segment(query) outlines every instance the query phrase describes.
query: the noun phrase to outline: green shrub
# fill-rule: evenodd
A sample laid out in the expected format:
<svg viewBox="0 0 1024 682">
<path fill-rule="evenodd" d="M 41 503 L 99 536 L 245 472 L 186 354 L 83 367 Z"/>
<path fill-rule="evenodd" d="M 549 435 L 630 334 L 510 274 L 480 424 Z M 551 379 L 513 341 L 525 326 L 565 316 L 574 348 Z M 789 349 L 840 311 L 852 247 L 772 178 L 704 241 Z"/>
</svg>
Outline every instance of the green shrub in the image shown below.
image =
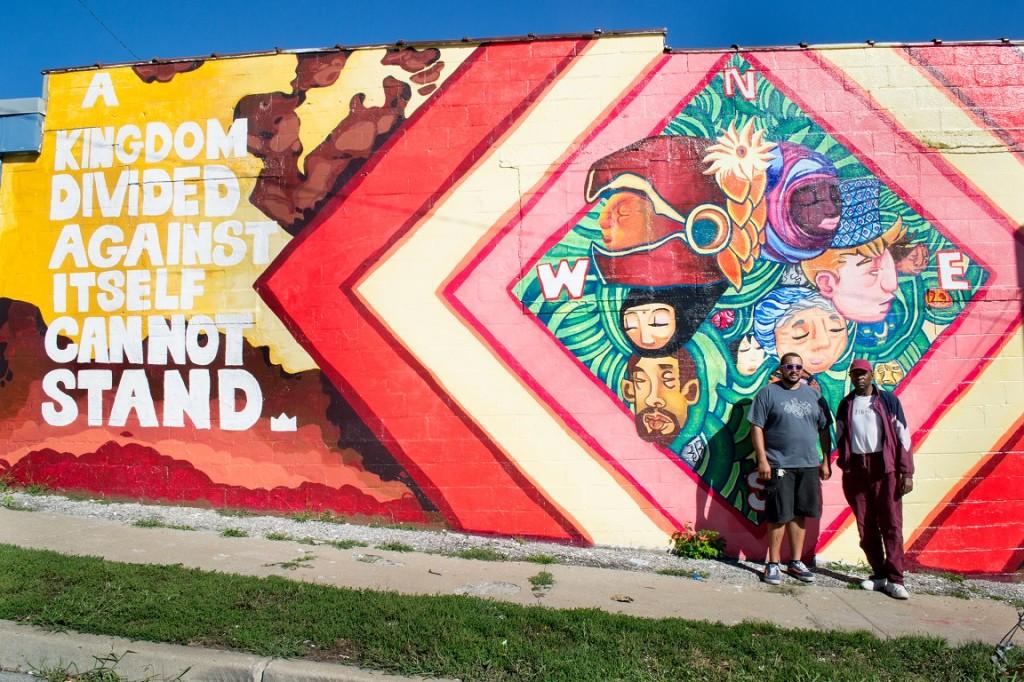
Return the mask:
<svg viewBox="0 0 1024 682">
<path fill-rule="evenodd" d="M 718 532 L 711 529 L 695 530 L 691 524 L 687 523 L 683 530 L 675 532 L 671 537 L 673 548 L 669 551 L 678 556 L 687 558 L 704 559 L 715 559 L 723 556 L 725 549 L 725 541 Z"/>
</svg>

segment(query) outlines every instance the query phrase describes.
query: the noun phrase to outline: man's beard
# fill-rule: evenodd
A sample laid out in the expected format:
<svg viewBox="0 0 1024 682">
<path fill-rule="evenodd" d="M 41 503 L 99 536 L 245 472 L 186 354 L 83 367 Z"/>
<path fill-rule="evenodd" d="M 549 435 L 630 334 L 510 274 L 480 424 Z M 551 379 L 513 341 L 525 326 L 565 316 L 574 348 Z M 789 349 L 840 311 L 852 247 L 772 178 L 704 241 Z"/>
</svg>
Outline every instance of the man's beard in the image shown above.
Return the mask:
<svg viewBox="0 0 1024 682">
<path fill-rule="evenodd" d="M 644 440 L 663 446 L 669 446 L 675 439 L 681 429 L 678 418 L 674 414 L 660 408 L 648 407 L 640 411 L 635 417 L 635 423 L 638 435 Z M 670 425 L 670 429 L 666 434 L 664 431 L 666 425 Z M 656 428 L 649 428 L 648 424 Z"/>
</svg>

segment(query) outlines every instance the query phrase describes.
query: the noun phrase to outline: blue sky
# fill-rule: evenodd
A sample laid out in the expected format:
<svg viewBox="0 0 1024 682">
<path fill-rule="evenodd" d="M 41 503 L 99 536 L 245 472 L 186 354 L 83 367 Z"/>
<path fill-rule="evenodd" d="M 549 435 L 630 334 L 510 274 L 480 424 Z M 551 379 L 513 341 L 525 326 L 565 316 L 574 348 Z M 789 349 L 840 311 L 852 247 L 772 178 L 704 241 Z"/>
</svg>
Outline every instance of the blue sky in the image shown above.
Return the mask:
<svg viewBox="0 0 1024 682">
<path fill-rule="evenodd" d="M 780 2 L 661 0 L 591 1 L 535 0 L 453 2 L 444 0 L 373 2 L 291 0 L 272 2 L 261 0 L 187 0 L 152 2 L 148 0 L 10 0 L 0 3 L 0 98 L 40 96 L 42 89 L 41 69 L 148 59 L 286 48 L 290 49 L 405 41 L 591 31 L 595 27 L 606 29 L 668 28 L 668 44 L 675 48 L 763 45 L 876 41 L 973 40 L 1005 37 L 1024 39 L 1024 3 L 1019 0 L 832 0 Z"/>
</svg>

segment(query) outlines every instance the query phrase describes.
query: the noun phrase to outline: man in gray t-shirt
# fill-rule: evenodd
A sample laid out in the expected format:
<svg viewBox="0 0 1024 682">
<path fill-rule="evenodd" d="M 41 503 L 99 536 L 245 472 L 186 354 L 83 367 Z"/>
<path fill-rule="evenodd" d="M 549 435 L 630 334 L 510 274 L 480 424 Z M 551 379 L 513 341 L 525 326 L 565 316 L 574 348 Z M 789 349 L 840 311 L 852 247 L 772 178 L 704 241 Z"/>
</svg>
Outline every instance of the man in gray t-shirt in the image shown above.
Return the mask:
<svg viewBox="0 0 1024 682">
<path fill-rule="evenodd" d="M 764 520 L 768 523 L 769 559 L 762 579 L 769 584 L 779 584 L 781 580 L 780 560 L 783 536 L 788 534 L 792 556 L 786 571 L 801 581 L 812 582 L 814 577 L 801 560 L 805 535 L 805 518 L 820 518 L 821 508 L 820 480 L 827 480 L 831 474 L 829 459 L 831 448 L 828 408 L 819 394 L 801 381 L 803 368 L 801 356 L 788 352 L 781 359 L 782 378 L 778 383 L 765 386 L 757 395 L 748 414 L 760 480 L 765 482 L 765 505 Z M 824 457 L 819 455 L 819 444 Z"/>
</svg>

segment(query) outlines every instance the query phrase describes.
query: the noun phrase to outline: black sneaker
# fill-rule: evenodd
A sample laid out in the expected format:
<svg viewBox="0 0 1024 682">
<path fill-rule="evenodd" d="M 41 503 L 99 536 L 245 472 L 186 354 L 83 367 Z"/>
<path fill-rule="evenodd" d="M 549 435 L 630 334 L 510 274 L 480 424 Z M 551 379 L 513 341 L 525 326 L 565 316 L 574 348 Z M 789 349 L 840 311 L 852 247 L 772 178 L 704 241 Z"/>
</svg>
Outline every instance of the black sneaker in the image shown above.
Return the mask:
<svg viewBox="0 0 1024 682">
<path fill-rule="evenodd" d="M 793 577 L 803 582 L 808 583 L 814 582 L 815 578 L 814 574 L 808 569 L 802 561 L 796 560 L 788 563 L 787 573 Z"/>
</svg>

